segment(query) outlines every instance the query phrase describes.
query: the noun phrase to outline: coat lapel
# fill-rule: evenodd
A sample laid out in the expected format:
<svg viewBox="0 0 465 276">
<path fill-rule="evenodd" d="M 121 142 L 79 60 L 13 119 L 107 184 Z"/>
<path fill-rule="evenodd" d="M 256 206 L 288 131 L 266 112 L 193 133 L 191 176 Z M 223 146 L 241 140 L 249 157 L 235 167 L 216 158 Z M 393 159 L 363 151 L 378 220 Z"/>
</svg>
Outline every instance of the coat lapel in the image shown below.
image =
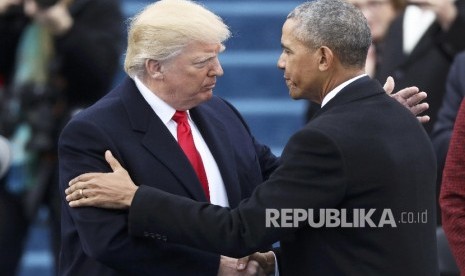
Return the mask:
<svg viewBox="0 0 465 276">
<path fill-rule="evenodd" d="M 174 138 L 166 127 L 156 115 L 154 114 L 152 121 L 150 122 L 149 127 L 141 143 L 153 154 L 153 156 L 166 166 L 185 188 L 192 197 L 194 199 L 200 201 L 207 201 L 207 199 L 195 172 L 186 156 L 183 152 Z"/>
<path fill-rule="evenodd" d="M 183 185 L 189 195 L 194 199 L 198 201 L 208 201 L 203 191 L 200 183 L 196 175 L 187 158 L 178 145 L 176 141 L 169 131 L 142 96 L 135 85 L 134 81 L 127 77 L 123 82 L 122 99 L 124 104 L 131 124 L 134 131 L 144 133 L 144 135 L 141 141 L 142 145 L 178 179 L 180 184 Z"/>
<path fill-rule="evenodd" d="M 224 124 L 215 117 L 215 113 L 220 112 L 217 110 L 213 110 L 207 103 L 199 106 L 191 110 L 191 115 L 208 146 L 218 166 L 224 183 L 228 198 L 229 204 L 232 207 L 237 206 L 240 200 L 240 196 L 241 192 L 237 177 L 237 169 L 236 164 L 234 161 L 234 153 L 231 142 L 227 134 Z"/>
</svg>

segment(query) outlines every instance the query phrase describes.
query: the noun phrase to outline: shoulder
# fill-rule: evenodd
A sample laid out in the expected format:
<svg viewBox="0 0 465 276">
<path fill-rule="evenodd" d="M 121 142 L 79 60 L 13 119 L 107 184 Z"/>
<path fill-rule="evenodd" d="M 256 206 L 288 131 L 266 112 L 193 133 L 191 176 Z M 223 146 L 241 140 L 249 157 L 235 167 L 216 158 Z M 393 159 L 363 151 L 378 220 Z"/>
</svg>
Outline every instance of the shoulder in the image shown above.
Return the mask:
<svg viewBox="0 0 465 276">
<path fill-rule="evenodd" d="M 93 133 L 96 129 L 100 131 L 108 127 L 117 128 L 125 121 L 124 117 L 126 113 L 121 98 L 118 93 L 118 91 L 113 90 L 90 106 L 77 112 L 72 117 L 63 129 L 62 134 L 79 132 L 88 133 Z"/>
<path fill-rule="evenodd" d="M 413 114 L 395 100 L 385 94 L 381 94 L 336 106 L 326 111 L 309 123 L 309 128 L 314 128 L 340 142 L 346 144 L 350 140 L 363 140 L 368 142 L 375 137 L 385 136 L 396 139 L 406 133 L 419 136 L 424 136 L 422 127 Z"/>
<path fill-rule="evenodd" d="M 213 116 L 217 118 L 221 118 L 223 117 L 227 118 L 236 117 L 241 119 L 239 120 L 243 120 L 241 115 L 239 111 L 232 104 L 226 100 L 222 98 L 217 96 L 213 96 L 210 100 L 201 105 L 197 108 L 199 111 Z"/>
</svg>

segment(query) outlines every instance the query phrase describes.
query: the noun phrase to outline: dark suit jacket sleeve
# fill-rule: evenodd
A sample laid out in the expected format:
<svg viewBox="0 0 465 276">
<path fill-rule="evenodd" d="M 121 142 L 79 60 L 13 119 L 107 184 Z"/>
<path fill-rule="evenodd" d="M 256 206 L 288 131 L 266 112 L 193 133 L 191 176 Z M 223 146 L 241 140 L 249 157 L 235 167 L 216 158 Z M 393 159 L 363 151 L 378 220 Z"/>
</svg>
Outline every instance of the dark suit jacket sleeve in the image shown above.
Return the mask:
<svg viewBox="0 0 465 276">
<path fill-rule="evenodd" d="M 129 213 L 129 231 L 136 236 L 143 236 L 148 234 L 161 235 L 167 238 L 167 242 L 180 243 L 231 256 L 242 256 L 253 252 L 278 240 L 284 235 L 291 233 L 297 229 L 292 227 L 288 228 L 266 227 L 266 209 L 299 208 L 305 209 L 312 208 L 318 209 L 328 206 L 336 206 L 341 202 L 346 189 L 344 166 L 342 158 L 336 145 L 324 134 L 307 128 L 297 133 L 293 136 L 284 150 L 282 157 L 282 165 L 271 175 L 269 180 L 258 186 L 250 198 L 245 200 L 234 210 L 197 202 L 145 186 L 140 186 L 132 203 Z M 142 212 L 148 208 L 153 212 Z"/>
<path fill-rule="evenodd" d="M 71 223 L 62 223 L 62 236 L 75 236 L 74 232 L 77 231 L 82 249 L 89 257 L 128 275 L 154 275 L 161 271 L 171 271 L 173 267 L 185 266 L 187 271 L 211 271 L 210 275 L 216 275 L 219 263 L 219 256 L 201 251 L 181 245 L 172 245 L 164 243 L 158 239 L 136 238 L 128 236 L 128 211 L 102 209 L 89 207 L 83 208 L 70 208 L 65 201 L 63 210 Z M 103 158 L 105 149 L 110 149 L 117 157 L 119 152 L 112 142 L 119 137 L 110 137 L 90 121 L 74 120 L 63 130 L 59 146 L 60 170 L 60 189 L 64 199 L 64 191 L 67 187 L 70 180 L 80 174 L 87 172 L 108 172 L 110 168 Z M 72 248 L 63 248 L 63 250 L 72 250 Z"/>
<path fill-rule="evenodd" d="M 442 217 L 443 227 L 458 265 L 462 273 L 465 273 L 465 237 L 463 233 L 465 232 L 465 214 L 464 210 L 465 202 L 465 100 L 463 100 L 461 106 L 456 122 L 451 140 L 450 147 L 447 157 L 443 175 L 443 180 L 441 190 L 440 201 L 442 212 Z"/>
</svg>

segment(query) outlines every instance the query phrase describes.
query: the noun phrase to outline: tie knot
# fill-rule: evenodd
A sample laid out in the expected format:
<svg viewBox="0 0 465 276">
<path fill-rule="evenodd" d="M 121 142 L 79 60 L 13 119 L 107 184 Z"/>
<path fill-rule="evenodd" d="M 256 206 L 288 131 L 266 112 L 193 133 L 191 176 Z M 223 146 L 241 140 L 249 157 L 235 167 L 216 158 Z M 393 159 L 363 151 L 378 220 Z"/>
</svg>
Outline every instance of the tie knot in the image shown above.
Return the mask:
<svg viewBox="0 0 465 276">
<path fill-rule="evenodd" d="M 179 111 L 177 110 L 173 116 L 173 120 L 178 124 L 187 122 L 187 112 L 185 111 Z"/>
</svg>

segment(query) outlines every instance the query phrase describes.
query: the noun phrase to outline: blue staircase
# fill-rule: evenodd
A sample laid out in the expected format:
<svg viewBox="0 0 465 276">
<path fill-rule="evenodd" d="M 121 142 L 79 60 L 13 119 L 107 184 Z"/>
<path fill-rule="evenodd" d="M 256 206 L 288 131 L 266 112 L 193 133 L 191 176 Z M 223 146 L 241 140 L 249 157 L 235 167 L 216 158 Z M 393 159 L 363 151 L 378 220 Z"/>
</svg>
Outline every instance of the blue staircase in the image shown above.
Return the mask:
<svg viewBox="0 0 465 276">
<path fill-rule="evenodd" d="M 281 28 L 288 13 L 302 1 L 277 0 L 273 1 L 259 0 L 254 1 L 240 0 L 232 0 L 214 1 L 204 0 L 199 2 L 223 18 L 225 22 L 230 28 L 233 36 L 226 43 L 226 51 L 219 56 L 225 73 L 218 81 L 214 93 L 228 100 L 241 112 L 257 139 L 271 148 L 275 154 L 280 155 L 285 144 L 291 135 L 303 125 L 305 105 L 304 101 L 295 101 L 290 98 L 283 77 L 283 72 L 276 67 L 276 63 L 281 51 L 280 42 Z M 35 226 L 31 229 L 28 242 L 19 276 L 50 276 L 54 275 L 52 254 L 50 253 L 49 234 L 46 222 L 47 212 L 43 211 L 37 219 Z M 145 1 L 121 0 L 125 16 L 130 17 L 152 1 Z M 118 76 L 118 80 L 125 75 L 122 70 Z"/>
</svg>

